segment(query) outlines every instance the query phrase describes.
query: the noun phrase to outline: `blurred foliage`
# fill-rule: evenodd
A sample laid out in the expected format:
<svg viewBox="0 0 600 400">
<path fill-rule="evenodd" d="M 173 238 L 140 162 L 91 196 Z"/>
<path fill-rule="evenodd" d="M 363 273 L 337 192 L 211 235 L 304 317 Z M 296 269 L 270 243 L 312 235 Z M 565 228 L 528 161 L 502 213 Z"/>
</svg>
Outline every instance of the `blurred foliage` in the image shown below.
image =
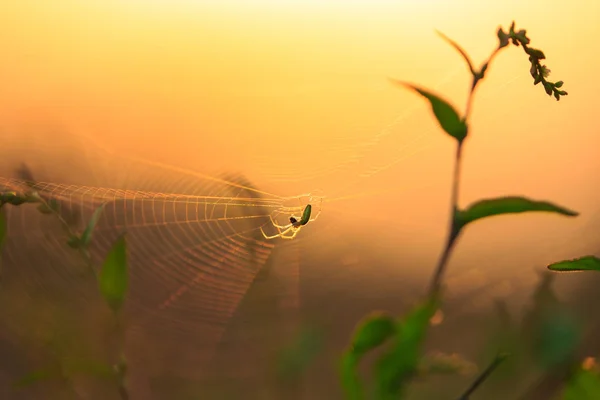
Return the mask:
<svg viewBox="0 0 600 400">
<path fill-rule="evenodd" d="M 560 400 L 591 400 L 600 399 L 600 373 L 594 361 L 592 361 L 591 365 L 583 365 L 577 369 L 565 387 Z"/>
<path fill-rule="evenodd" d="M 279 379 L 283 381 L 292 381 L 302 376 L 304 372 L 310 365 L 322 349 L 323 345 L 323 332 L 316 328 L 304 327 L 294 339 L 294 340 L 280 351 L 277 364 L 277 374 Z"/>
<path fill-rule="evenodd" d="M 478 369 L 477 365 L 473 362 L 468 360 L 460 354 L 456 353 L 451 354 L 439 352 L 433 352 L 435 353 L 423 355 L 419 368 L 419 375 L 424 376 L 432 374 L 458 374 L 466 376 L 470 376 L 476 373 Z"/>
<path fill-rule="evenodd" d="M 127 363 L 123 357 L 111 366 L 107 364 L 90 361 L 89 357 L 83 357 L 66 351 L 72 344 L 80 342 L 69 329 L 78 325 L 73 323 L 59 324 L 54 323 L 45 340 L 51 353 L 55 353 L 50 367 L 30 372 L 15 382 L 15 388 L 24 388 L 44 380 L 59 380 L 70 386 L 70 381 L 74 375 L 85 375 L 111 379 L 115 383 L 121 399 L 126 400 L 129 396 L 126 386 Z M 0 195 L 0 208 L 6 205 L 19 206 L 31 203 L 35 204 L 38 212 L 55 217 L 68 235 L 64 243 L 74 249 L 77 249 L 95 275 L 95 269 L 88 249 L 94 229 L 103 210 L 103 205 L 95 211 L 81 234 L 76 234 L 72 221 L 67 220 L 61 213 L 60 203 L 55 199 L 44 197 L 37 192 L 37 185 L 32 173 L 25 164 L 18 171 L 25 184 L 20 191 L 3 191 Z M 98 290 L 114 313 L 118 313 L 121 309 L 128 290 L 128 276 L 126 242 L 123 234 L 115 243 L 107 255 L 98 277 Z M 0 245 L 2 244 L 6 231 L 6 224 L 3 208 L 0 219 Z"/>
<path fill-rule="evenodd" d="M 507 32 L 500 27 L 497 32 L 498 45 L 480 68 L 476 68 L 465 51 L 456 43 L 441 33 L 442 38 L 458 51 L 468 65 L 472 80 L 466 108 L 463 115 L 448 101 L 426 89 L 394 79 L 394 84 L 413 90 L 428 101 L 433 114 L 443 131 L 457 142 L 448 236 L 433 277 L 429 294 L 402 317 L 380 312 L 370 314 L 357 326 L 339 365 L 340 379 L 347 398 L 354 400 L 373 397 L 384 400 L 403 399 L 411 395 L 411 384 L 418 378 L 426 378 L 438 374 L 474 375 L 478 369 L 476 364 L 455 353 L 425 352 L 425 344 L 432 321 L 441 304 L 443 275 L 453 248 L 462 230 L 470 223 L 493 216 L 529 212 L 545 212 L 574 217 L 579 213 L 547 201 L 534 200 L 521 196 L 509 196 L 479 200 L 462 209 L 458 205 L 461 153 L 462 147 L 469 135 L 469 118 L 473 95 L 478 84 L 483 80 L 492 60 L 501 49 L 512 44 L 523 49 L 529 60 L 534 85 L 542 84 L 546 93 L 558 100 L 568 93 L 562 89 L 563 81 L 552 82 L 548 80 L 550 70 L 540 62 L 546 58 L 542 51 L 531 47 L 525 30 L 516 31 L 514 21 Z M 515 382 L 524 376 L 526 370 L 553 371 L 560 367 L 573 365 L 575 352 L 581 343 L 582 325 L 573 312 L 560 302 L 552 287 L 553 275 L 543 275 L 533 295 L 531 306 L 520 323 L 516 322 L 505 303 L 497 302 L 498 322 L 488 340 L 485 355 L 487 365 L 458 399 L 467 400 L 489 378 L 488 392 L 506 390 L 507 382 Z M 8 228 L 3 206 L 18 206 L 34 204 L 40 213 L 55 217 L 67 233 L 66 244 L 80 253 L 96 277 L 98 292 L 117 318 L 122 310 L 129 288 L 129 275 L 126 238 L 124 234 L 114 243 L 100 269 L 94 266 L 88 251 L 95 227 L 103 211 L 103 206 L 98 207 L 82 230 L 75 228 L 78 213 L 66 210 L 58 200 L 40 196 L 32 172 L 24 165 L 18 172 L 25 184 L 20 190 L 7 190 L 0 193 L 0 250 Z M 46 380 L 57 380 L 69 385 L 74 376 L 85 375 L 111 381 L 121 399 L 128 399 L 127 377 L 128 365 L 120 346 L 118 360 L 101 359 L 99 352 L 76 350 L 77 346 L 94 346 L 86 341 L 85 329 L 72 323 L 57 310 L 44 310 L 40 308 L 35 315 L 53 320 L 48 329 L 27 333 L 28 344 L 37 342 L 47 367 L 29 372 L 15 383 L 16 388 L 25 388 Z M 277 360 L 277 378 L 285 383 L 299 380 L 323 348 L 322 332 L 314 329 L 305 329 L 281 351 Z M 562 400 L 600 399 L 600 376 L 596 366 L 584 364 L 573 371 L 562 393 Z M 554 263 L 547 267 L 555 271 L 600 270 L 600 259 L 592 255 Z M 196 385 L 185 380 L 171 379 L 153 380 L 155 386 L 166 386 L 171 395 L 193 396 Z M 381 352 L 373 367 L 375 380 L 364 386 L 358 370 L 365 356 L 376 349 Z M 494 377 L 489 377 L 502 363 L 502 367 Z"/>
<path fill-rule="evenodd" d="M 116 242 L 113 247 L 109 252 L 102 267 L 99 277 L 99 288 L 102 295 L 111 309 L 116 313 L 120 311 L 125 299 L 128 287 L 128 273 L 127 262 L 126 239 L 122 235 Z"/>
<path fill-rule="evenodd" d="M 405 395 L 409 382 L 416 374 L 422 356 L 421 351 L 431 319 L 437 310 L 438 304 L 437 298 L 432 298 L 416 306 L 402 319 L 397 324 L 396 331 L 392 338 L 392 347 L 382 355 L 375 366 L 377 386 L 376 391 L 376 397 L 383 399 L 396 399 Z"/>
</svg>

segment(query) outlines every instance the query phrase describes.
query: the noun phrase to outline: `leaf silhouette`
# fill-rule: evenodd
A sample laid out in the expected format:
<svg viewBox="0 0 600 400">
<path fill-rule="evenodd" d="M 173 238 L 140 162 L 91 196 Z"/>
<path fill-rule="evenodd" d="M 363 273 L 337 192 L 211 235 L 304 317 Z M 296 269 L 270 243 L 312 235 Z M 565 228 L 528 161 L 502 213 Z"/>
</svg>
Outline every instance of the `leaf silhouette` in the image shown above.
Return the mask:
<svg viewBox="0 0 600 400">
<path fill-rule="evenodd" d="M 468 224 L 480 219 L 505 214 L 513 214 L 527 212 L 548 212 L 555 213 L 567 216 L 578 216 L 577 212 L 553 204 L 545 201 L 536 201 L 523 197 L 510 196 L 497 198 L 481 200 L 471 205 L 466 210 L 457 210 L 456 215 L 457 229 L 461 229 Z"/>
<path fill-rule="evenodd" d="M 393 317 L 384 313 L 377 312 L 370 315 L 360 324 L 353 337 L 351 351 L 361 355 L 381 345 L 395 333 L 395 322 Z"/>
<path fill-rule="evenodd" d="M 460 118 L 459 114 L 451 104 L 436 95 L 414 85 L 404 82 L 392 79 L 389 80 L 396 85 L 412 89 L 427 99 L 430 103 L 432 110 L 440 125 L 449 135 L 461 142 L 466 138 L 468 130 L 466 122 Z"/>
<path fill-rule="evenodd" d="M 591 255 L 569 260 L 565 260 L 553 263 L 547 266 L 549 270 L 562 272 L 571 271 L 592 271 L 590 270 L 600 271 L 600 258 Z"/>
</svg>

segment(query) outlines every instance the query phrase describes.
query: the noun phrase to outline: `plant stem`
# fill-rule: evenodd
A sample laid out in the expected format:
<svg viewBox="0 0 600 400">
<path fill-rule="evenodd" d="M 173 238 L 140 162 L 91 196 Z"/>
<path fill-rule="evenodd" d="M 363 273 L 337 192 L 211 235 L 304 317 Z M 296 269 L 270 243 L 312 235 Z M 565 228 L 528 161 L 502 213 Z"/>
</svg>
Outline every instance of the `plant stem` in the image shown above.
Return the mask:
<svg viewBox="0 0 600 400">
<path fill-rule="evenodd" d="M 458 200 L 460 177 L 460 172 L 462 149 L 462 142 L 459 142 L 456 149 L 453 178 L 451 197 L 451 206 L 450 213 L 449 232 L 447 237 L 445 246 L 439 259 L 432 279 L 429 292 L 432 296 L 436 294 L 440 291 L 444 274 L 448 261 L 460 232 L 456 230 L 455 213 L 458 207 Z"/>
<path fill-rule="evenodd" d="M 494 371 L 507 357 L 507 354 L 498 354 L 492 362 L 477 378 L 471 385 L 457 400 L 469 400 L 470 397 L 474 392 Z"/>
<path fill-rule="evenodd" d="M 429 292 L 430 296 L 436 295 L 441 289 L 444 273 L 447 267 L 448 261 L 453 250 L 456 241 L 460 234 L 460 229 L 457 225 L 456 217 L 456 213 L 458 209 L 458 203 L 460 180 L 462 153 L 464 139 L 457 142 L 456 154 L 455 152 L 453 179 L 452 185 L 449 229 L 446 241 L 445 246 L 439 259 L 433 276 L 431 282 Z M 463 120 L 467 125 L 471 111 L 474 94 L 478 84 L 482 79 L 491 61 L 500 49 L 496 49 L 491 55 L 486 63 L 481 67 L 480 72 L 473 73 L 471 88 L 467 100 Z"/>
</svg>

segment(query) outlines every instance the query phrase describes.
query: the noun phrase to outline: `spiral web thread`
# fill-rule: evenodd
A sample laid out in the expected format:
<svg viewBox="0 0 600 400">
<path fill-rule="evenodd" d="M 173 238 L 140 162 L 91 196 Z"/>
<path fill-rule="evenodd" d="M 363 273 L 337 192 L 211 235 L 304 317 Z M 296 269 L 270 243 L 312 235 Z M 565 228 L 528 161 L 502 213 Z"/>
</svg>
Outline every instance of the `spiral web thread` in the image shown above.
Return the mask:
<svg viewBox="0 0 600 400">
<path fill-rule="evenodd" d="M 163 363 L 179 364 L 182 369 L 198 368 L 209 360 L 218 341 L 259 271 L 264 267 L 272 253 L 274 242 L 264 240 L 259 228 L 269 229 L 271 218 L 283 225 L 291 214 L 300 215 L 304 206 L 301 200 L 309 195 L 286 198 L 263 193 L 255 188 L 241 175 L 229 174 L 220 177 L 185 174 L 154 163 L 145 163 L 130 157 L 116 157 L 88 144 L 84 162 L 92 165 L 98 186 L 37 181 L 32 185 L 23 180 L 23 172 L 15 178 L 0 178 L 0 189 L 17 191 L 34 190 L 45 199 L 54 199 L 59 203 L 61 216 L 81 231 L 97 207 L 104 204 L 104 210 L 93 234 L 91 252 L 96 264 L 100 264 L 114 242 L 122 232 L 127 232 L 131 282 L 127 306 L 130 319 L 129 334 L 163 344 Z M 50 271 L 42 269 L 19 269 L 22 264 L 36 264 L 33 251 L 23 252 L 23 242 L 35 243 L 36 251 L 51 254 L 59 260 L 73 259 L 75 252 L 66 245 L 64 233 L 48 234 L 48 227 L 57 227 L 55 218 L 39 213 L 31 206 L 9 207 L 9 240 L 4 252 L 4 260 L 13 266 L 11 273 L 18 276 L 36 291 L 58 283 L 68 291 L 78 284 L 72 274 L 59 266 Z M 297 287 L 284 293 L 283 308 L 298 306 Z M 294 267 L 288 280 L 299 280 L 298 271 Z M 296 287 L 299 282 L 287 282 Z M 35 169 L 30 172 L 37 178 Z M 161 190 L 151 190 L 159 186 Z"/>
<path fill-rule="evenodd" d="M 209 350 L 217 342 L 257 273 L 270 259 L 275 242 L 263 241 L 260 228 L 270 226 L 269 214 L 282 225 L 291 214 L 300 215 L 303 207 L 301 196 L 285 198 L 257 190 L 240 175 L 232 174 L 222 177 L 203 175 L 130 157 L 123 157 L 87 138 L 77 136 L 75 142 L 85 141 L 72 150 L 90 167 L 86 178 L 55 179 L 50 172 L 47 177 L 38 175 L 48 169 L 47 165 L 33 166 L 38 191 L 43 195 L 60 201 L 65 215 L 72 214 L 80 230 L 99 204 L 107 203 L 102 218 L 94 232 L 92 252 L 98 264 L 122 230 L 128 232 L 132 281 L 131 292 L 127 303 L 132 319 L 130 330 L 134 338 L 151 336 L 151 342 L 161 341 L 172 362 L 195 367 L 210 358 Z M 56 227 L 56 221 L 28 207 L 9 208 L 9 237 L 4 250 L 3 261 L 16 266 L 6 273 L 18 276 L 33 289 L 43 291 L 57 282 L 70 290 L 78 283 L 59 261 L 46 268 L 17 268 L 24 264 L 34 265 L 38 259 L 32 249 L 51 254 L 59 260 L 74 258 L 74 252 L 65 245 L 64 235 L 48 235 L 46 227 Z M 348 162 L 353 165 L 394 132 L 390 130 L 405 118 L 404 114 L 367 142 L 336 150 L 348 150 Z M 29 154 L 32 160 L 55 157 L 57 149 L 63 151 L 65 146 L 50 145 L 47 139 L 32 153 L 30 144 L 3 143 L 3 149 L 10 148 L 14 154 Z M 350 187 L 394 165 L 408 156 L 402 153 L 399 157 L 379 167 L 365 169 L 364 165 L 356 165 L 358 172 L 356 179 L 344 179 L 339 195 L 347 194 Z M 331 170 L 310 172 L 297 170 L 277 176 L 266 174 L 273 180 L 305 180 L 342 171 L 347 165 L 334 165 Z M 20 179 L 0 178 L 0 186 L 15 191 L 25 185 Z M 289 306 L 298 305 L 298 294 L 291 290 L 285 302 Z M 180 344 L 199 343 L 199 348 L 186 348 Z M 23 251 L 23 241 L 32 247 L 30 252 Z M 425 136 L 422 131 L 414 140 L 421 142 Z M 295 276 L 289 276 L 290 281 L 298 280 L 296 267 Z M 93 186 L 89 186 L 90 175 L 95 177 Z M 338 197 L 329 201 L 342 200 L 353 196 Z M 42 182 L 63 181 L 62 185 Z M 11 140 L 3 134 L 3 142 Z"/>
<path fill-rule="evenodd" d="M 288 164 L 289 169 L 273 168 L 272 161 L 259 152 L 253 159 L 258 165 L 262 166 L 261 173 L 274 182 L 306 182 L 327 176 L 345 183 L 332 194 L 328 191 L 328 201 L 332 201 L 335 197 L 348 193 L 352 188 L 361 184 L 373 177 L 391 169 L 432 147 L 432 143 L 429 139 L 431 133 L 436 133 L 441 129 L 437 126 L 408 134 L 403 133 L 402 141 L 392 157 L 372 156 L 384 146 L 390 145 L 387 141 L 398 136 L 403 123 L 410 118 L 419 110 L 427 106 L 417 98 L 413 105 L 401 111 L 390 121 L 379 127 L 361 127 L 357 125 L 355 131 L 371 132 L 363 138 L 353 143 L 348 143 L 348 132 L 341 132 L 337 138 L 337 143 L 328 148 L 320 149 L 311 149 L 313 157 L 326 159 L 332 157 L 339 159 L 336 155 L 343 154 L 343 162 L 334 164 L 326 168 L 314 169 L 308 169 L 305 164 Z M 482 102 L 497 95 L 528 74 L 518 74 L 497 85 L 487 89 L 488 93 L 477 97 L 478 101 Z M 454 68 L 438 82 L 430 88 L 435 93 L 442 93 L 443 89 L 460 75 L 465 73 L 464 66 L 460 66 Z M 507 111 L 495 117 L 499 120 L 510 111 Z"/>
</svg>

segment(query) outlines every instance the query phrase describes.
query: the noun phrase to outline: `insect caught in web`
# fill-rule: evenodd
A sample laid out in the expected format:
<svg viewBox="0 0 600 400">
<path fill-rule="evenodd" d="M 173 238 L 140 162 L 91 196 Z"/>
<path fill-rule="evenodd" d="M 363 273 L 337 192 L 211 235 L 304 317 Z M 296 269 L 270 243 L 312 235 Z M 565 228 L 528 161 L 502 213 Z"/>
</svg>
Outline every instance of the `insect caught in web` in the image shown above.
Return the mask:
<svg viewBox="0 0 600 400">
<path fill-rule="evenodd" d="M 270 215 L 271 224 L 277 229 L 278 233 L 269 237 L 264 231 L 262 227 L 260 228 L 264 238 L 270 240 L 275 238 L 288 239 L 294 239 L 303 227 L 309 222 L 314 221 L 317 217 L 311 219 L 312 207 L 309 203 L 304 209 L 301 217 L 297 217 L 293 215 L 289 218 L 290 224 L 286 225 L 280 225 L 276 223 Z"/>
</svg>

